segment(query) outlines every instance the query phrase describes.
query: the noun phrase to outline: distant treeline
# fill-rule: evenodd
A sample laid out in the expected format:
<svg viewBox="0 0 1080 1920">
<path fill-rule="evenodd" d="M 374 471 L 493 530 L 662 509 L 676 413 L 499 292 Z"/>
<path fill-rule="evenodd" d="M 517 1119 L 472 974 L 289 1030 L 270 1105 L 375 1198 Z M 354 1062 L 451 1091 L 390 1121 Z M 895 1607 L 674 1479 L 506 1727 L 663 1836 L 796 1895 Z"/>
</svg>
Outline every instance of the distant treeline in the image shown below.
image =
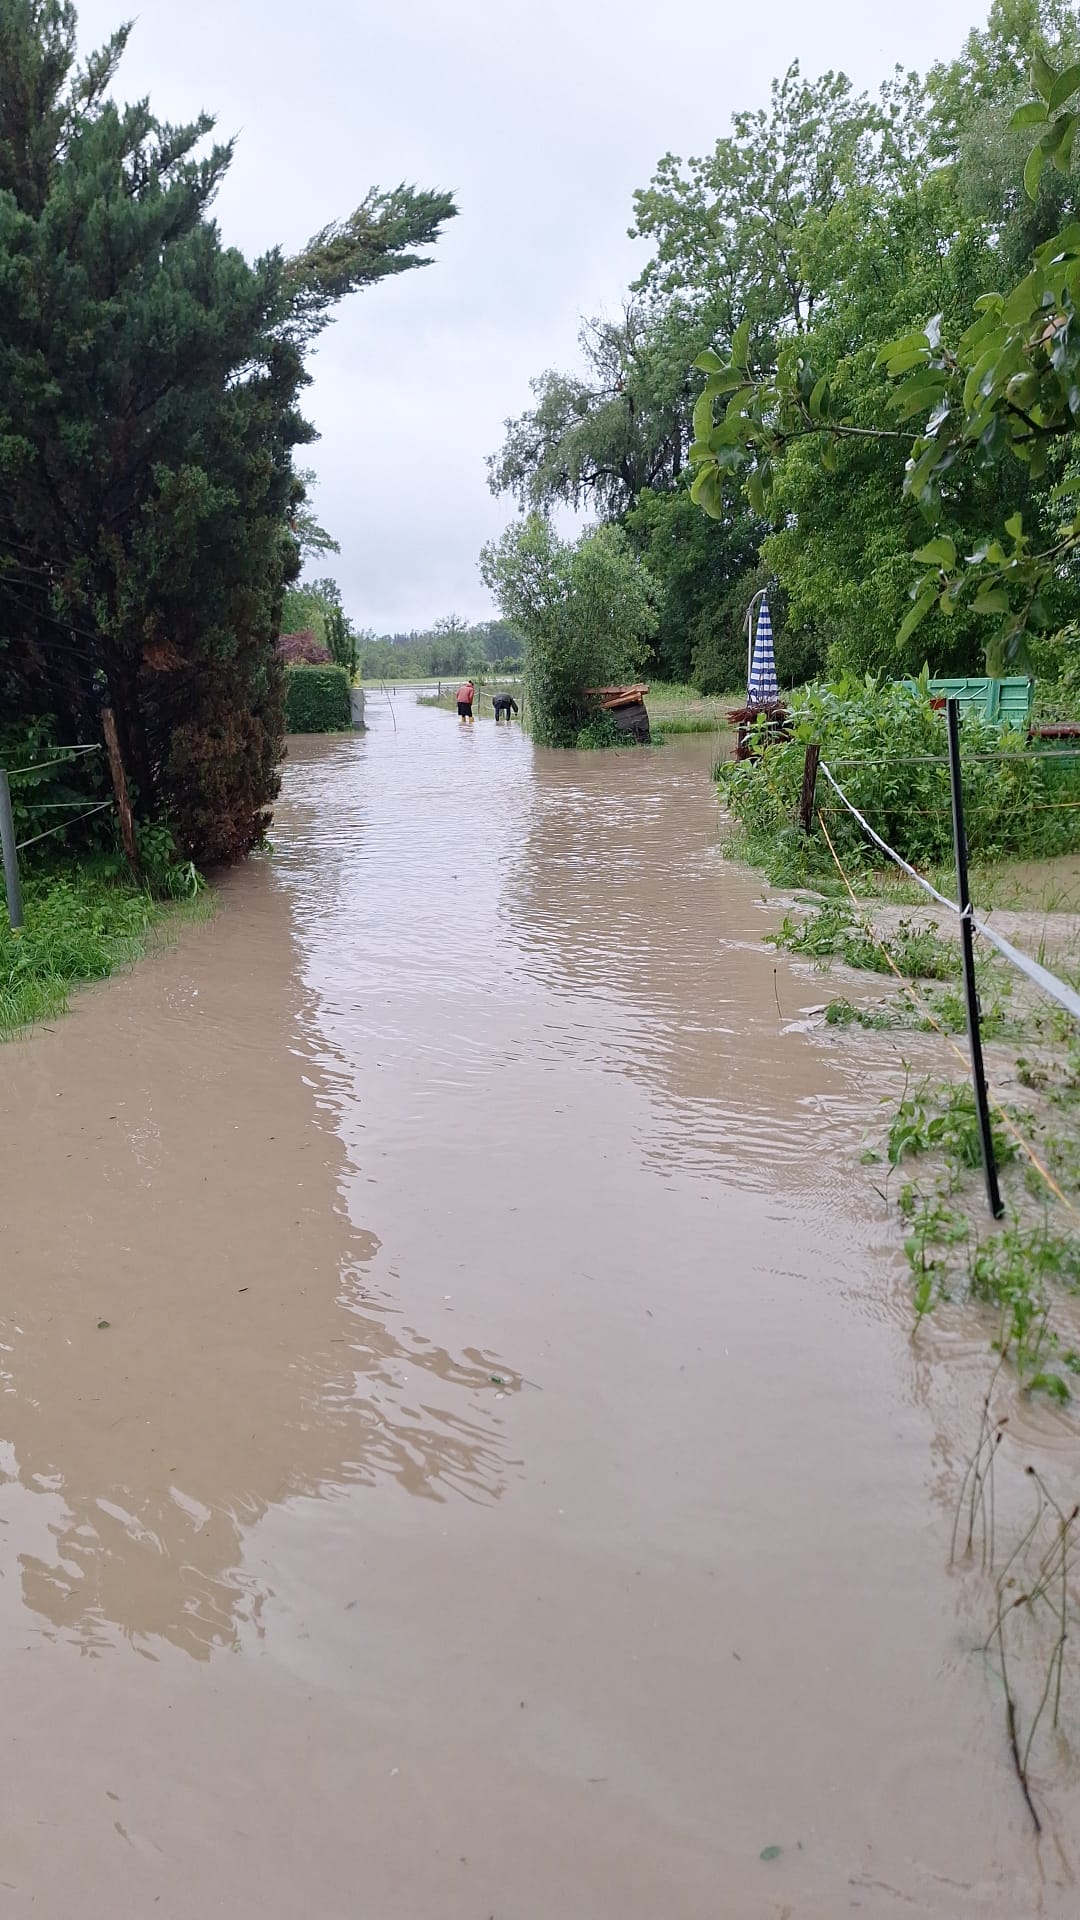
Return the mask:
<svg viewBox="0 0 1080 1920">
<path fill-rule="evenodd" d="M 361 675 L 368 680 L 450 676 L 467 672 L 482 674 L 498 667 L 517 667 L 524 655 L 523 639 L 510 624 L 497 620 L 472 625 L 454 614 L 438 620 L 430 630 L 403 632 L 378 636 L 371 632 L 361 632 L 357 637 Z"/>
</svg>

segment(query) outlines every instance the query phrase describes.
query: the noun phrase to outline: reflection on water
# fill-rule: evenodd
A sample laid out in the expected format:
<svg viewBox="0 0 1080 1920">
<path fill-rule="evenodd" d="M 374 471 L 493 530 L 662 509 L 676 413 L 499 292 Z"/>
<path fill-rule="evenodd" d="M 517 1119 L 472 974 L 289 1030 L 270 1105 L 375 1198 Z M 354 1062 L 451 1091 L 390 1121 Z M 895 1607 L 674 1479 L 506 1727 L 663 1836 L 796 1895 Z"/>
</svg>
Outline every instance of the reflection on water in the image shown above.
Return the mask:
<svg viewBox="0 0 1080 1920">
<path fill-rule="evenodd" d="M 332 1124 L 334 1094 L 313 1056 L 311 1010 L 290 939 L 290 896 L 268 864 L 257 862 L 227 883 L 219 918 L 120 982 L 86 995 L 72 1019 L 7 1051 L 2 1157 L 9 1180 L 0 1373 L 8 1454 L 0 1479 L 5 1572 L 20 1568 L 23 1602 L 90 1651 L 110 1645 L 116 1630 L 146 1647 L 157 1635 L 199 1656 L 236 1639 L 241 1622 L 258 1619 L 263 1594 L 241 1568 L 243 1538 L 271 1502 L 380 1478 L 427 1500 L 498 1498 L 508 1469 L 492 1374 L 511 1392 L 517 1377 L 496 1355 L 458 1352 L 410 1325 L 371 1281 L 378 1238 L 351 1222 L 341 1196 L 343 1154 Z"/>
<path fill-rule="evenodd" d="M 377 741 L 294 742 L 274 855 L 227 880 L 217 920 L 188 934 L 179 948 L 81 1000 L 74 1018 L 7 1051 L 8 1101 L 3 1125 L 11 1203 L 0 1365 L 11 1451 L 0 1495 L 26 1604 L 57 1628 L 99 1651 L 116 1631 L 147 1646 L 156 1634 L 200 1655 L 258 1621 L 264 1592 L 242 1565 L 244 1536 L 273 1503 L 380 1481 L 430 1500 L 494 1500 L 519 1468 L 496 1401 L 521 1385 L 502 1358 L 474 1347 L 461 1352 L 410 1323 L 417 1309 L 450 1326 L 477 1185 L 500 1246 L 525 1196 L 502 1171 L 516 1130 L 528 1125 L 540 1182 L 568 1105 L 544 1103 L 557 1069 L 625 1078 L 647 1091 L 636 1133 L 643 1166 L 762 1188 L 809 1160 L 852 1098 L 842 1085 L 826 1096 L 818 1066 L 804 1049 L 805 1084 L 778 1047 L 772 974 L 751 946 L 763 922 L 752 881 L 719 865 L 706 741 L 672 754 L 537 755 L 518 731 L 458 731 L 405 705 L 400 734 Z M 411 1246 L 404 1222 L 384 1248 L 371 1225 L 393 1224 L 403 1190 L 420 1242 Z M 610 1182 L 600 1144 L 579 1167 L 599 1196 Z"/>
<path fill-rule="evenodd" d="M 548 1920 L 553 1913 L 817 1920 L 915 1910 L 946 1920 L 1016 1920 L 1037 1883 L 1041 1920 L 1073 1911 L 1061 1856 L 1036 1861 L 957 1583 L 945 1579 L 952 1486 L 985 1373 L 951 1366 L 946 1407 L 910 1325 L 891 1240 L 853 1152 L 894 1055 L 888 1035 L 823 1046 L 799 1018 L 816 985 L 760 945 L 775 910 L 717 850 L 709 739 L 619 755 L 539 754 L 516 729 L 469 728 L 400 699 L 366 737 L 294 743 L 271 858 L 228 879 L 216 921 L 79 1002 L 70 1019 L 4 1052 L 0 1160 L 7 1176 L 0 1321 L 0 1679 L 23 1759 L 6 1808 L 4 1885 L 21 1912 L 288 1920 L 300 1909 L 342 1920 L 362 1901 L 381 1920 Z"/>
</svg>

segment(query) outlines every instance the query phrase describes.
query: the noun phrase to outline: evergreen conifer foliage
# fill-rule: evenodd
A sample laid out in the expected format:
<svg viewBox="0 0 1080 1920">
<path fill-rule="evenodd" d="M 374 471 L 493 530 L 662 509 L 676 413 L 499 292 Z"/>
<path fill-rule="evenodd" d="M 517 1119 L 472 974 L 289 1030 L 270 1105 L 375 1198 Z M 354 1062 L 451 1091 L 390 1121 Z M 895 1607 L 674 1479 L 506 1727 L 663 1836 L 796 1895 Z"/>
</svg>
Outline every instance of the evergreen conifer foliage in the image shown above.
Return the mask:
<svg viewBox="0 0 1080 1920">
<path fill-rule="evenodd" d="M 282 597 L 300 564 L 292 527 L 304 490 L 292 453 L 315 436 L 300 409 L 307 349 L 347 293 L 417 265 L 455 210 L 450 196 L 406 188 L 370 192 L 351 218 L 322 230 L 296 257 L 275 250 L 252 263 L 222 241 L 211 206 L 232 157 L 232 143 L 211 143 L 212 121 L 204 114 L 182 127 L 156 120 L 147 101 L 120 107 L 109 92 L 130 30 L 78 64 L 75 9 L 64 0 L 2 0 L 0 7 L 0 703 L 6 719 L 52 715 L 63 738 L 99 739 L 101 705 L 112 705 L 139 815 L 166 818 L 185 854 L 207 863 L 240 858 L 262 837 L 276 790 L 283 722 L 281 670 L 275 651 Z"/>
</svg>

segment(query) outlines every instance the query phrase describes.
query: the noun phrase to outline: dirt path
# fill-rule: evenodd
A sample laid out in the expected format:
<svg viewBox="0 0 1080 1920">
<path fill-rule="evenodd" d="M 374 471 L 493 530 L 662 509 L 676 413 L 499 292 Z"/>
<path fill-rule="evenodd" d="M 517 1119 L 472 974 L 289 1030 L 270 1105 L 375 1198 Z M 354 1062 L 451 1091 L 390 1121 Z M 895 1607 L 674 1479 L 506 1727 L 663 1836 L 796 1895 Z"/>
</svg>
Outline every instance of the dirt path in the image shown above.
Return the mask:
<svg viewBox="0 0 1080 1920">
<path fill-rule="evenodd" d="M 1063 1920 L 1079 1896 L 1054 1835 L 1037 1853 L 1003 1751 L 998 1701 L 976 1656 L 963 1588 L 945 1573 L 956 1475 L 981 1384 L 975 1360 L 947 1375 L 909 1341 L 906 1283 L 853 1151 L 875 1097 L 871 1048 L 852 1066 L 798 1025 L 813 988 L 759 948 L 769 918 L 752 877 L 719 860 L 706 739 L 630 755 L 536 756 L 518 731 L 457 725 L 403 697 L 366 738 L 304 744 L 291 761 L 272 859 L 231 878 L 216 921 L 80 1002 L 69 1019 L 2 1052 L 0 1663 L 9 1763 L 0 1819 L 0 1913 L 40 1919 L 329 1920 L 836 1920 L 839 1915 Z"/>
</svg>

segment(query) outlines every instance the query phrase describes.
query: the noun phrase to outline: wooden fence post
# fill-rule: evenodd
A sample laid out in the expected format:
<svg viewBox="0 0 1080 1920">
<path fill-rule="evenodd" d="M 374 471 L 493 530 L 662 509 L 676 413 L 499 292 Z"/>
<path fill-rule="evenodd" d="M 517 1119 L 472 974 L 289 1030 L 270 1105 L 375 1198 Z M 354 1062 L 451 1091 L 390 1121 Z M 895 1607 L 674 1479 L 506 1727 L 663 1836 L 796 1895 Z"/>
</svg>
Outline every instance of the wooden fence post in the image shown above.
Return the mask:
<svg viewBox="0 0 1080 1920">
<path fill-rule="evenodd" d="M 131 869 L 138 874 L 140 865 L 137 843 L 124 766 L 120 748 L 114 712 L 110 707 L 102 710 L 103 729 L 119 816 L 122 841 Z"/>
<path fill-rule="evenodd" d="M 801 794 L 799 806 L 799 824 L 803 832 L 809 835 L 812 831 L 817 778 L 820 758 L 820 743 L 812 742 L 807 746 L 805 759 Z"/>
</svg>

